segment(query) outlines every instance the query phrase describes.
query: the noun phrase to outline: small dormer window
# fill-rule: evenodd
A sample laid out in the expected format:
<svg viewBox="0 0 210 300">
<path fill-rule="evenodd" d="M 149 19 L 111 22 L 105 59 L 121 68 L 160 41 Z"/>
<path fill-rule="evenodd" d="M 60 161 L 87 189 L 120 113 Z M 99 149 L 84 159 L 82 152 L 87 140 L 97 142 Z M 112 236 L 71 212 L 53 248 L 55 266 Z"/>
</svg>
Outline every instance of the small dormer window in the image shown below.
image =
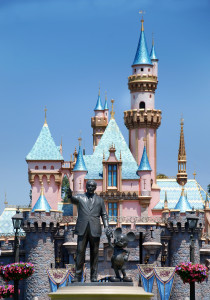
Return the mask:
<svg viewBox="0 0 210 300">
<path fill-rule="evenodd" d="M 150 72 L 150 68 L 148 68 L 148 72 Z"/>
<path fill-rule="evenodd" d="M 108 167 L 108 186 L 118 187 L 117 186 L 117 164 L 109 164 Z"/>
<path fill-rule="evenodd" d="M 37 166 L 35 166 L 35 170 L 38 170 L 40 168 Z"/>
<path fill-rule="evenodd" d="M 43 170 L 46 170 L 46 166 L 43 166 Z"/>
<path fill-rule="evenodd" d="M 145 71 L 144 70 L 144 68 L 141 68 L 141 72 Z"/>
<path fill-rule="evenodd" d="M 54 166 L 51 166 L 51 170 L 54 170 Z"/>
</svg>

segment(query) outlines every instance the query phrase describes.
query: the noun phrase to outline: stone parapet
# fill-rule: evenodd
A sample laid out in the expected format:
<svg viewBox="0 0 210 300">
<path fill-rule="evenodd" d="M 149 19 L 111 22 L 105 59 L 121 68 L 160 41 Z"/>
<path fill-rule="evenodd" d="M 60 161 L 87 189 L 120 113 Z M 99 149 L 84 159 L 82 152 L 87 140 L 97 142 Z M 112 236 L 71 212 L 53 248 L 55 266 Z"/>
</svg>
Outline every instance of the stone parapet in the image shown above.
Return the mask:
<svg viewBox="0 0 210 300">
<path fill-rule="evenodd" d="M 134 109 L 132 110 L 124 111 L 124 122 L 125 126 L 129 129 L 140 128 L 145 128 L 145 127 L 157 129 L 160 126 L 161 122 L 162 114 L 161 110 L 150 109 L 144 110 L 140 110 Z"/>
</svg>

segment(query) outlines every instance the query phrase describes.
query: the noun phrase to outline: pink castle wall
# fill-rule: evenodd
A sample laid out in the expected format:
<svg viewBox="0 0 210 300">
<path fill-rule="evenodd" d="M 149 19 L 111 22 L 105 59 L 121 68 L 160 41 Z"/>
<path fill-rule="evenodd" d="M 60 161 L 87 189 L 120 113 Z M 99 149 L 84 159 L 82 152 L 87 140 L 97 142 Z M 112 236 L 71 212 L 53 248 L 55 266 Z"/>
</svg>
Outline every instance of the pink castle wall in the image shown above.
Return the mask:
<svg viewBox="0 0 210 300">
<path fill-rule="evenodd" d="M 139 201 L 123 201 L 122 208 L 122 216 L 127 216 L 130 217 L 128 216 L 136 217 L 134 216 L 139 216 L 141 215 L 141 211 L 139 203 Z"/>
</svg>

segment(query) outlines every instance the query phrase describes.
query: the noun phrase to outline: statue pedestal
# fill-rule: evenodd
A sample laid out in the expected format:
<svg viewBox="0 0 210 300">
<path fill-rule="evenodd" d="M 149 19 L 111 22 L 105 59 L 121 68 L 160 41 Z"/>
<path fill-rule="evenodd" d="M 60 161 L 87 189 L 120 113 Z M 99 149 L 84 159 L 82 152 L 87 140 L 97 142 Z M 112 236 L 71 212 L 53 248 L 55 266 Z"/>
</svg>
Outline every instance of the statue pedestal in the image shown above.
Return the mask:
<svg viewBox="0 0 210 300">
<path fill-rule="evenodd" d="M 132 284 L 122 283 L 124 282 L 116 283 L 109 283 L 107 282 L 103 283 L 97 282 L 99 283 L 88 283 L 70 284 L 69 286 L 60 288 L 55 292 L 48 295 L 53 300 L 62 300 L 66 299 L 79 300 L 126 300 L 130 299 L 134 300 L 145 299 L 150 300 L 153 295 L 152 293 L 148 293 L 144 291 L 142 287 L 133 286 Z"/>
</svg>

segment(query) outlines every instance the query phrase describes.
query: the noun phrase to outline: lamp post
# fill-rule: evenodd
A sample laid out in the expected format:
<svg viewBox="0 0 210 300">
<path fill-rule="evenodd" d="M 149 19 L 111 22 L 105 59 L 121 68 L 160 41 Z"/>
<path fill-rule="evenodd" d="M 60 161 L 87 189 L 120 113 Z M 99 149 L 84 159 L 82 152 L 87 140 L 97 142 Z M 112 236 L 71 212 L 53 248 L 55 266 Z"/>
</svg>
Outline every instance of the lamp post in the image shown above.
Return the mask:
<svg viewBox="0 0 210 300">
<path fill-rule="evenodd" d="M 196 215 L 194 209 L 193 209 L 191 213 L 187 216 L 188 226 L 189 224 L 189 229 L 191 229 L 190 242 L 190 261 L 193 263 L 195 263 L 195 247 L 194 230 L 196 229 L 198 221 L 199 218 Z M 191 282 L 190 285 L 190 300 L 195 300 L 195 282 Z"/>
<path fill-rule="evenodd" d="M 19 246 L 18 233 L 21 227 L 23 221 L 23 217 L 21 212 L 20 214 L 19 206 L 18 208 L 15 215 L 12 218 L 13 225 L 15 232 L 14 250 L 15 262 L 19 262 Z M 19 299 L 18 290 L 18 286 L 19 282 L 18 280 L 14 280 L 14 299 L 17 300 Z"/>
</svg>

